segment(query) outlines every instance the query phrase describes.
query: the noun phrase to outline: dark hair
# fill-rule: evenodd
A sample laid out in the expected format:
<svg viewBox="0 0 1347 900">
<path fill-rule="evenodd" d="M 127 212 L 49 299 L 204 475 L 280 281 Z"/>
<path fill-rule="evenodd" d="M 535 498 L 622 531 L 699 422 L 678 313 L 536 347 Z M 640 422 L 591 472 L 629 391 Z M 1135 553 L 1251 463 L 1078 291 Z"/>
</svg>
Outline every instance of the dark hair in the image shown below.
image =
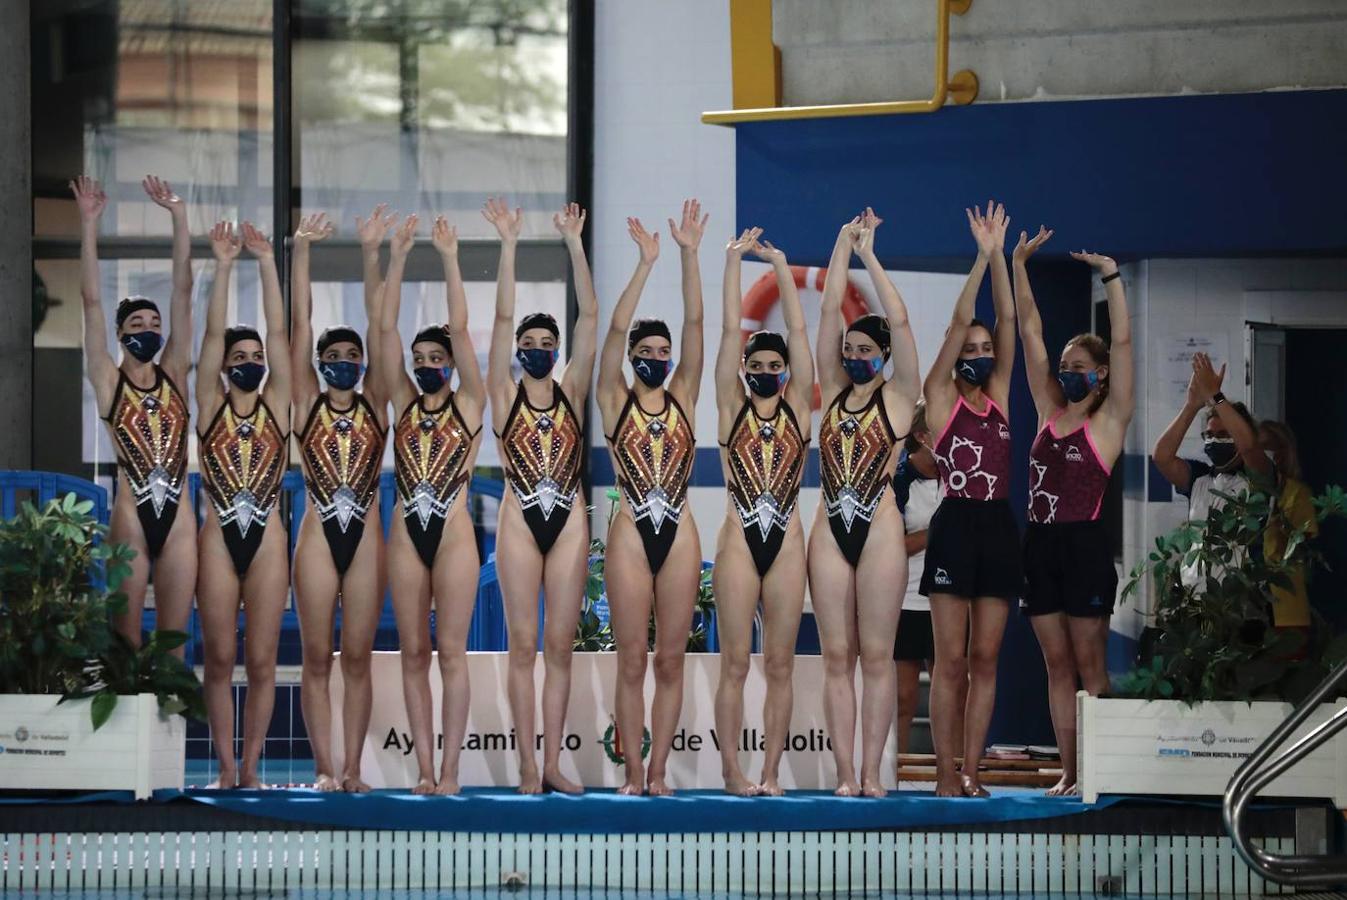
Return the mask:
<svg viewBox="0 0 1347 900">
<path fill-rule="evenodd" d="M 846 326 L 846 332 L 857 332 L 865 335 L 875 342 L 876 346 L 881 350 L 883 357 L 887 361 L 890 355 L 891 343 L 889 322 L 886 317 L 875 314 L 867 314 L 857 318 Z"/>
<path fill-rule="evenodd" d="M 353 343 L 363 355 L 364 351 L 363 341 L 359 333 L 349 326 L 343 325 L 336 325 L 326 329 L 319 335 L 316 345 L 317 352 L 319 356 L 333 344 L 345 342 Z"/>
<path fill-rule="evenodd" d="M 914 407 L 913 415 L 907 436 L 904 440 L 904 448 L 909 455 L 919 452 L 923 445 L 916 439 L 916 433 L 920 431 L 929 433 L 929 428 L 926 421 L 926 403 L 924 398 L 918 400 Z"/>
<path fill-rule="evenodd" d="M 989 334 L 993 334 L 993 329 L 982 320 L 980 318 L 974 317 L 969 323 L 966 330 L 970 330 L 975 327 L 980 327 L 987 331 Z"/>
<path fill-rule="evenodd" d="M 1110 349 L 1106 341 L 1098 335 L 1093 333 L 1083 333 L 1075 336 L 1068 341 L 1063 349 L 1063 355 L 1073 347 L 1080 347 L 1088 353 L 1097 367 L 1110 365 Z M 1107 377 L 1099 382 L 1099 389 L 1096 396 L 1089 409 L 1089 413 L 1096 412 L 1108 396 L 1109 385 Z"/>
<path fill-rule="evenodd" d="M 1298 456 L 1297 440 L 1294 433 L 1286 423 L 1275 420 L 1263 420 L 1258 427 L 1260 434 L 1272 437 L 1274 461 L 1279 481 L 1289 478 L 1300 479 L 1302 470 Z"/>
<path fill-rule="evenodd" d="M 119 303 L 115 313 L 115 322 L 117 330 L 121 330 L 127 318 L 138 311 L 148 311 L 160 316 L 159 308 L 155 302 L 143 296 L 133 296 L 122 299 Z"/>
<path fill-rule="evenodd" d="M 630 354 L 641 340 L 650 337 L 662 337 L 672 344 L 671 333 L 668 326 L 663 320 L 655 318 L 643 318 L 635 321 L 630 328 L 628 339 L 628 353 Z"/>
<path fill-rule="evenodd" d="M 1241 401 L 1227 401 L 1225 406 L 1235 411 L 1239 416 L 1256 434 L 1258 426 L 1256 421 L 1245 403 Z M 1209 422 L 1212 417 L 1219 411 L 1214 406 L 1207 409 L 1205 421 Z"/>
<path fill-rule="evenodd" d="M 556 319 L 549 314 L 541 312 L 534 312 L 523 317 L 515 332 L 515 340 L 518 341 L 526 331 L 537 328 L 541 328 L 550 331 L 554 338 L 559 339 L 559 329 Z"/>
<path fill-rule="evenodd" d="M 765 351 L 775 352 L 781 356 L 784 362 L 789 362 L 787 343 L 781 335 L 771 331 L 761 330 L 752 334 L 745 343 L 743 350 L 743 361 L 746 363 L 751 355 L 756 352 Z"/>
<path fill-rule="evenodd" d="M 261 343 L 262 339 L 258 331 L 250 325 L 239 324 L 226 328 L 224 335 L 224 356 L 227 357 L 233 345 L 241 341 L 252 340 Z"/>
<path fill-rule="evenodd" d="M 447 325 L 438 324 L 428 326 L 418 331 L 411 342 L 411 346 L 424 342 L 430 342 L 440 345 L 450 357 L 454 356 Z"/>
</svg>

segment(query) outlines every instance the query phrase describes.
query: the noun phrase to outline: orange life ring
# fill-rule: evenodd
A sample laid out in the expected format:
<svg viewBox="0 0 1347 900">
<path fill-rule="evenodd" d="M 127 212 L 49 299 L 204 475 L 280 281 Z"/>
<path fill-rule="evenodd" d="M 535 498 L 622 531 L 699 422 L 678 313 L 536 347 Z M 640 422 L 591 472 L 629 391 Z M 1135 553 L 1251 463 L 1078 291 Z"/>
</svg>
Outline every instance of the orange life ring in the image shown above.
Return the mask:
<svg viewBox="0 0 1347 900">
<path fill-rule="evenodd" d="M 775 272 L 769 270 L 753 283 L 743 297 L 741 315 L 741 341 L 745 342 L 756 331 L 761 330 L 771 310 L 779 302 L 780 294 Z M 848 324 L 870 311 L 866 298 L 848 276 L 842 302 L 843 321 Z M 797 289 L 803 290 L 810 287 L 822 293 L 827 269 L 801 266 L 789 266 L 790 271 Z M 821 404 L 819 387 L 815 383 L 813 406 L 816 410 Z"/>
</svg>

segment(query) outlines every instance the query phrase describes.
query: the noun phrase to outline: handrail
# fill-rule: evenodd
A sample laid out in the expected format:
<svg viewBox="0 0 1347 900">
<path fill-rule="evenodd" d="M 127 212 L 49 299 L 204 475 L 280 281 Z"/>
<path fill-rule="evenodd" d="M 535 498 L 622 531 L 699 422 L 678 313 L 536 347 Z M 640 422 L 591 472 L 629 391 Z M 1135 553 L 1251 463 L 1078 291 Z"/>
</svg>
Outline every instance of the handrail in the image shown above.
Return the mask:
<svg viewBox="0 0 1347 900">
<path fill-rule="evenodd" d="M 1274 757 L 1273 753 L 1311 716 L 1347 675 L 1347 661 L 1344 661 L 1255 749 L 1234 774 L 1223 796 L 1222 813 L 1225 826 L 1239 855 L 1265 879 L 1282 885 L 1299 886 L 1322 885 L 1347 881 L 1347 855 L 1292 855 L 1276 854 L 1253 845 L 1243 826 L 1243 818 L 1249 802 L 1257 792 L 1280 776 L 1347 726 L 1347 706 L 1341 706 L 1326 720 L 1302 736 L 1292 745 Z"/>
<path fill-rule="evenodd" d="M 972 0 L 937 0 L 937 22 L 935 64 L 935 87 L 929 99 L 785 107 L 781 106 L 738 109 L 704 112 L 701 117 L 704 124 L 729 125 L 748 122 L 935 112 L 942 108 L 950 98 L 957 105 L 967 105 L 976 99 L 979 86 L 976 74 L 967 69 L 949 75 L 949 23 L 951 15 L 964 15 L 971 5 Z M 770 34 L 770 3 L 768 3 L 769 19 L 765 24 Z M 733 74 L 737 78 L 742 76 L 736 66 Z M 779 53 L 775 75 L 779 79 Z"/>
</svg>

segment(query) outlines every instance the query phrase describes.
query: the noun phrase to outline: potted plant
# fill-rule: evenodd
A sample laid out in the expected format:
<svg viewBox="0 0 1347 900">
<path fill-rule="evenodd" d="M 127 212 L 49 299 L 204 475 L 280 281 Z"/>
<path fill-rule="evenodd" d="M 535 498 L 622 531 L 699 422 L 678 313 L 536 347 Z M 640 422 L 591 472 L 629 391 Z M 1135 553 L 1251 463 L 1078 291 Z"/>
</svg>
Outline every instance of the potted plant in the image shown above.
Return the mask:
<svg viewBox="0 0 1347 900">
<path fill-rule="evenodd" d="M 106 542 L 107 529 L 90 515 L 92 504 L 69 494 L 48 503 L 42 510 L 26 502 L 14 518 L 0 523 L 0 788 L 51 789 L 131 789 L 142 799 L 158 787 L 182 787 L 185 753 L 185 716 L 205 717 L 199 683 L 192 671 L 171 652 L 187 640 L 182 632 L 153 632 L 136 648 L 111 628 L 111 617 L 126 609 L 126 597 L 117 589 L 130 571 L 131 549 Z"/>
<path fill-rule="evenodd" d="M 1189 522 L 1156 539 L 1155 547 L 1131 574 L 1122 595 L 1134 594 L 1149 582 L 1154 589 L 1154 626 L 1144 634 L 1137 667 L 1117 683 L 1112 697 L 1078 696 L 1078 765 L 1080 793 L 1090 803 L 1101 793 L 1220 795 L 1241 761 L 1251 753 L 1347 652 L 1347 640 L 1330 641 L 1325 627 L 1284 631 L 1272 628 L 1271 588 L 1289 586 L 1292 571 L 1309 569 L 1321 559 L 1309 539 L 1315 523 L 1347 512 L 1347 495 L 1334 485 L 1314 501 L 1313 520 L 1291 528 L 1282 558 L 1269 559 L 1261 552 L 1265 525 L 1278 500 L 1274 486 L 1255 484 L 1248 493 L 1225 496 L 1206 522 Z M 1263 792 L 1275 796 L 1332 797 L 1341 806 L 1347 805 L 1347 742 L 1335 738 Z M 1330 715 L 1334 706 L 1328 705 L 1306 725 L 1306 731 Z"/>
</svg>

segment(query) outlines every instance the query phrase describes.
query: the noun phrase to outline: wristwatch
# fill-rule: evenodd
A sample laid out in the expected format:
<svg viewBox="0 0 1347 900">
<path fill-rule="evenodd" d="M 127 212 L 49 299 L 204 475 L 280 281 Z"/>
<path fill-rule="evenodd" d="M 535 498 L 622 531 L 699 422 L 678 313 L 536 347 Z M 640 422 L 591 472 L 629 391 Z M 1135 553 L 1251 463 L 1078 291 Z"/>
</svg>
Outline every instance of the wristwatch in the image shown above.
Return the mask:
<svg viewBox="0 0 1347 900">
<path fill-rule="evenodd" d="M 1212 396 L 1208 404 L 1209 408 L 1214 408 L 1221 403 L 1227 401 L 1227 399 L 1223 393 L 1217 390 Z"/>
</svg>

